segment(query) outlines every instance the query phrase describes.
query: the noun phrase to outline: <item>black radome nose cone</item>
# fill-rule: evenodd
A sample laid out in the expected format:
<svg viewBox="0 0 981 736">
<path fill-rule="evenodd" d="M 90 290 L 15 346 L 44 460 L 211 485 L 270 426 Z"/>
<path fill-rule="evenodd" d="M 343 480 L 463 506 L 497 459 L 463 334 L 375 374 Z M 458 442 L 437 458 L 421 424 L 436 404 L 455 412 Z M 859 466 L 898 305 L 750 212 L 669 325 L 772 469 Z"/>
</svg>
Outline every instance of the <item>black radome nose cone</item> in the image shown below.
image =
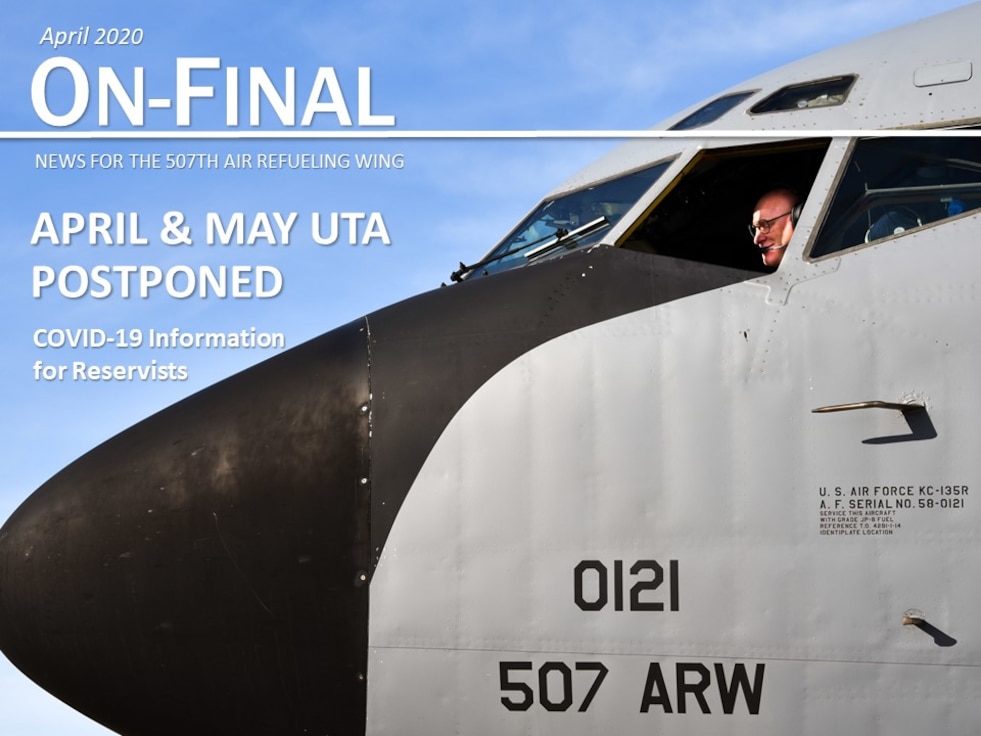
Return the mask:
<svg viewBox="0 0 981 736">
<path fill-rule="evenodd" d="M 123 734 L 363 734 L 367 646 L 368 492 L 369 398 L 366 333 L 357 321 L 282 354 L 184 400 L 116 436 L 65 468 L 28 498 L 0 530 L 0 649 L 15 665 L 42 687 L 105 726 Z"/>
</svg>

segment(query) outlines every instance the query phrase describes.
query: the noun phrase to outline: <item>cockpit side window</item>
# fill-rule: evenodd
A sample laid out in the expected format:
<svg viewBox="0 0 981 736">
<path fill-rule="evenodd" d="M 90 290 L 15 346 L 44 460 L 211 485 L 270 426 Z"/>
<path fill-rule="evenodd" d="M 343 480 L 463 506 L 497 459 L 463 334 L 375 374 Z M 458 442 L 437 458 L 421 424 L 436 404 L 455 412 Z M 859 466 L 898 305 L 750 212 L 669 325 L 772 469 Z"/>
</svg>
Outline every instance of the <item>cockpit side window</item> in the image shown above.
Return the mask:
<svg viewBox="0 0 981 736">
<path fill-rule="evenodd" d="M 755 206 L 761 195 L 776 188 L 792 189 L 805 201 L 829 146 L 831 139 L 815 139 L 734 147 L 704 151 L 617 243 L 626 249 L 748 271 L 751 279 L 755 273 L 768 273 L 774 269 L 765 265 L 760 249 L 749 232 Z"/>
<path fill-rule="evenodd" d="M 657 180 L 669 166 L 672 161 L 662 161 L 654 165 L 543 202 L 482 260 L 471 266 L 462 265 L 451 277 L 455 282 L 474 275 L 484 275 L 524 265 L 597 242 L 637 201 Z"/>
<path fill-rule="evenodd" d="M 845 75 L 784 87 L 766 98 L 752 108 L 750 112 L 754 114 L 781 112 L 840 105 L 845 102 L 856 79 L 855 75 Z"/>
<path fill-rule="evenodd" d="M 690 130 L 706 125 L 720 118 L 734 108 L 753 95 L 758 90 L 750 90 L 733 93 L 717 98 L 703 106 L 671 127 L 670 130 Z"/>
<path fill-rule="evenodd" d="M 857 142 L 809 257 L 816 259 L 867 244 L 898 237 L 908 232 L 981 208 L 981 139 L 974 137 L 863 138 Z"/>
</svg>

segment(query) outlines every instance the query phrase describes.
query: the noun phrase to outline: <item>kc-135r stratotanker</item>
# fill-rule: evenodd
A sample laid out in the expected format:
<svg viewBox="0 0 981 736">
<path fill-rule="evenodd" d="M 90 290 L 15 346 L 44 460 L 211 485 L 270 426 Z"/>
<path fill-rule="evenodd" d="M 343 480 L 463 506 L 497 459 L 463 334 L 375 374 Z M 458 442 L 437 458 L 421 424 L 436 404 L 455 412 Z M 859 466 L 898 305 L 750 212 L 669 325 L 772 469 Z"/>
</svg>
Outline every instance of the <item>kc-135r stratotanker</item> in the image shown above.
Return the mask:
<svg viewBox="0 0 981 736">
<path fill-rule="evenodd" d="M 977 734 L 981 724 L 981 380 L 980 286 L 981 124 L 981 4 L 975 4 L 794 63 L 758 77 L 665 121 L 663 138 L 631 140 L 552 192 L 487 256 L 454 272 L 455 283 L 370 314 L 208 388 L 139 423 L 78 459 L 30 496 L 0 531 L 0 648 L 30 678 L 80 711 L 122 734 L 563 734 Z M 798 192 L 792 237 L 776 270 L 747 231 L 759 194 L 779 185 Z"/>
</svg>

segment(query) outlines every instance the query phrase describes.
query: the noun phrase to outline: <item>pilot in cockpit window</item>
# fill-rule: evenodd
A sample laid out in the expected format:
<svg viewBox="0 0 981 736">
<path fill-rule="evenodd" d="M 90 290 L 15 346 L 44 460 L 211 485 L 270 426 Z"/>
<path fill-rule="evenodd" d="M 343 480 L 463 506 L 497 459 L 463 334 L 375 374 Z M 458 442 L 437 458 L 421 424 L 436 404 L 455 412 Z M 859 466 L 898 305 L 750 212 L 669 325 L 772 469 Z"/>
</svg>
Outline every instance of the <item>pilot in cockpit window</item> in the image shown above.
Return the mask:
<svg viewBox="0 0 981 736">
<path fill-rule="evenodd" d="M 753 241 L 760 250 L 763 262 L 766 266 L 774 269 L 778 267 L 783 257 L 785 250 L 793 235 L 802 204 L 800 195 L 795 191 L 787 187 L 776 187 L 763 194 L 757 202 L 749 229 Z"/>
</svg>

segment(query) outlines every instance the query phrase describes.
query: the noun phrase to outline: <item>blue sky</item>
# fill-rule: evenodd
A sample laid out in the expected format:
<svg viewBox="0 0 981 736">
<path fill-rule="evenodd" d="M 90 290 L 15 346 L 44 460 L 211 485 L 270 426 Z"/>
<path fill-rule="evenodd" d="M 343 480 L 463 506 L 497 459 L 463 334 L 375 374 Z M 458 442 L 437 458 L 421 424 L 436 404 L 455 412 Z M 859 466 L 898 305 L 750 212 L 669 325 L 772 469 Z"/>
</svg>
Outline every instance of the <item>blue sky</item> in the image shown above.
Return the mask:
<svg viewBox="0 0 981 736">
<path fill-rule="evenodd" d="M 150 351 L 41 349 L 32 340 L 38 328 L 227 330 L 248 328 L 285 333 L 288 348 L 379 307 L 439 285 L 461 261 L 475 262 L 554 186 L 616 143 L 602 140 L 174 141 L 6 140 L 0 140 L 3 273 L 0 394 L 6 420 L 0 430 L 6 459 L 0 483 L 0 522 L 46 479 L 93 446 L 170 403 L 273 354 L 269 351 Z M 396 116 L 399 130 L 571 130 L 641 129 L 742 80 L 798 57 L 966 3 L 955 0 L 802 0 L 789 4 L 695 0 L 686 3 L 616 2 L 446 2 L 375 0 L 345 4 L 290 0 L 274 3 L 176 0 L 163 4 L 51 1 L 18 6 L 7 0 L 0 46 L 1 131 L 47 131 L 31 104 L 31 81 L 37 67 L 51 56 L 68 55 L 88 70 L 111 65 L 123 79 L 141 65 L 150 96 L 168 94 L 177 57 L 221 57 L 224 67 L 263 66 L 274 81 L 295 66 L 302 100 L 319 66 L 334 66 L 351 110 L 356 108 L 357 67 L 372 67 L 372 111 Z M 269 300 L 148 298 L 67 299 L 49 289 L 40 300 L 31 296 L 32 269 L 39 264 L 59 268 L 69 265 L 273 265 L 283 272 L 284 292 Z M 133 170 L 48 170 L 37 168 L 37 154 L 95 154 L 171 154 L 310 153 L 402 155 L 404 168 L 388 170 Z M 0 734 L 103 734 L 107 731 L 46 694 L 0 657 Z M 146 247 L 29 244 L 41 212 L 136 212 L 151 243 Z M 289 246 L 207 246 L 200 235 L 206 213 L 257 212 L 298 212 L 298 224 Z M 47 364 L 144 364 L 154 360 L 186 365 L 188 379 L 174 382 L 36 381 L 32 367 L 38 359 Z M 308 235 L 310 212 L 382 212 L 392 244 L 317 246 Z M 197 238 L 193 246 L 167 247 L 156 238 L 163 212 L 183 211 Z M 93 46 L 97 27 L 141 28 L 142 43 L 126 47 Z M 46 29 L 71 31 L 90 26 L 89 45 L 54 48 L 40 42 Z M 222 106 L 193 102 L 194 129 L 224 125 Z M 65 75 L 51 78 L 50 104 L 66 113 Z M 150 111 L 146 128 L 173 129 L 174 111 Z M 95 103 L 71 130 L 96 130 Z"/>
</svg>

